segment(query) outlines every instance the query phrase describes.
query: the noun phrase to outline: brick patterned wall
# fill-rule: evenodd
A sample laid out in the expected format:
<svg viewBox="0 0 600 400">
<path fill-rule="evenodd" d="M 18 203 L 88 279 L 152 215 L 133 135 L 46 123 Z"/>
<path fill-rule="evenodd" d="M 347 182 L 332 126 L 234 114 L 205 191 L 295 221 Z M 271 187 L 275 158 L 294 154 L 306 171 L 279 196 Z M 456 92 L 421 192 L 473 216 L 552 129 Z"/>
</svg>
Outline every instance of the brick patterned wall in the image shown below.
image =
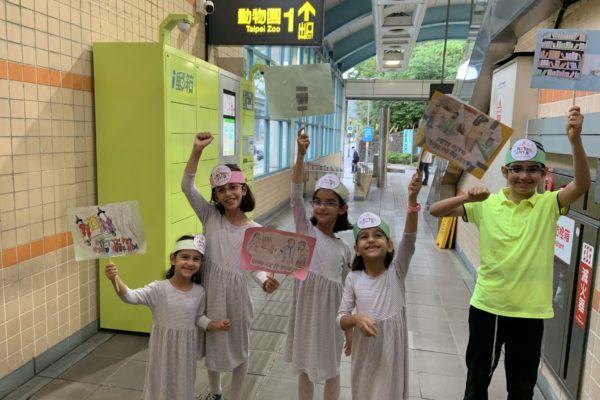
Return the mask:
<svg viewBox="0 0 600 400">
<path fill-rule="evenodd" d="M 75 262 L 65 216 L 67 207 L 96 204 L 95 154 L 92 59 L 92 43 L 105 41 L 157 42 L 159 24 L 169 13 L 192 13 L 198 20 L 187 34 L 172 31 L 171 45 L 204 59 L 204 31 L 203 16 L 193 13 L 193 0 L 157 0 L 153 1 L 125 0 L 0 0 L 0 379 L 65 338 L 97 319 L 97 265 L 95 261 Z M 241 57 L 241 49 L 222 48 L 221 56 Z"/>
</svg>

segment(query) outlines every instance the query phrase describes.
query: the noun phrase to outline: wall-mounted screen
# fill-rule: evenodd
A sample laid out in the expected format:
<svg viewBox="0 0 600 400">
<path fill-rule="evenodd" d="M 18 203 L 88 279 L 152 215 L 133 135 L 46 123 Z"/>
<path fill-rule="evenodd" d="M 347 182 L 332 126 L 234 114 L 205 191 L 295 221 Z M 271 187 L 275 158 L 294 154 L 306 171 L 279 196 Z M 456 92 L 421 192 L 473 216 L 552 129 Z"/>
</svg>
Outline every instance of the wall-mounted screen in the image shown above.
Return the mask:
<svg viewBox="0 0 600 400">
<path fill-rule="evenodd" d="M 223 90 L 222 97 L 222 156 L 226 157 L 235 155 L 236 151 L 236 97 L 235 92 L 227 90 Z"/>
<path fill-rule="evenodd" d="M 223 119 L 223 135 L 222 140 L 223 152 L 223 156 L 235 156 L 235 133 L 236 129 L 235 124 L 235 118 L 224 116 Z"/>
<path fill-rule="evenodd" d="M 235 93 L 224 89 L 223 94 L 223 115 L 226 116 L 235 117 L 236 115 L 236 100 Z"/>
</svg>

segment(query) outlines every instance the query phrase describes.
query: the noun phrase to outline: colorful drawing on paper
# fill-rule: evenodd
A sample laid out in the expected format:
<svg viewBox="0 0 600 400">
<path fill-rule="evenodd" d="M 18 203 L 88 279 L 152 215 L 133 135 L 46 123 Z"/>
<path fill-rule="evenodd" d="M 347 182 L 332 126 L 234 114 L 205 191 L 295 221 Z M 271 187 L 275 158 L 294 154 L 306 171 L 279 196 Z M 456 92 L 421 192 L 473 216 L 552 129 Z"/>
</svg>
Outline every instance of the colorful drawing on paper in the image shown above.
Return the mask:
<svg viewBox="0 0 600 400">
<path fill-rule="evenodd" d="M 316 240 L 312 237 L 291 232 L 283 231 L 271 228 L 264 228 L 250 228 L 246 230 L 242 251 L 241 268 L 251 270 L 260 270 L 288 275 L 301 280 L 306 278 L 314 249 Z"/>
<path fill-rule="evenodd" d="M 454 97 L 436 91 L 432 97 L 420 123 L 417 135 L 417 145 L 423 147 L 430 152 L 448 160 L 479 179 L 483 176 L 505 143 L 512 136 L 513 129 L 505 125 Z"/>
<path fill-rule="evenodd" d="M 134 202 L 123 202 L 103 205 L 98 205 L 68 209 L 67 214 L 75 248 L 75 256 L 77 261 L 107 257 L 123 256 L 137 253 L 142 254 L 146 252 L 146 243 L 138 203 Z"/>
<path fill-rule="evenodd" d="M 575 29 L 542 29 L 537 32 L 536 46 L 532 70 L 531 87 L 536 88 L 563 89 L 591 91 L 600 92 L 600 31 L 590 31 Z"/>
</svg>

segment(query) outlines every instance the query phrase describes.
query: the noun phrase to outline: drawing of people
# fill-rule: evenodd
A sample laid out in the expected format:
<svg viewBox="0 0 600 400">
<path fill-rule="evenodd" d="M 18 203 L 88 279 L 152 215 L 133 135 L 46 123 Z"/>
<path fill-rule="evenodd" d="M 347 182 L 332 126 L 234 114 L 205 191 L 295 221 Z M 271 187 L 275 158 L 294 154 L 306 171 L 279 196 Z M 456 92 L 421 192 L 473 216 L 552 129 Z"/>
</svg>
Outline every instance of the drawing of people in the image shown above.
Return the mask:
<svg viewBox="0 0 600 400">
<path fill-rule="evenodd" d="M 273 245 L 271 236 L 267 235 L 264 235 L 262 239 L 261 249 L 270 254 L 273 254 L 274 250 L 274 246 Z"/>
<path fill-rule="evenodd" d="M 257 252 L 259 247 L 259 243 L 261 240 L 261 235 L 259 232 L 255 232 L 257 233 L 253 234 L 247 246 L 247 250 L 249 254 L 252 254 Z"/>
<path fill-rule="evenodd" d="M 103 254 L 104 252 L 104 248 L 100 240 L 96 239 L 92 248 L 95 253 L 99 254 Z"/>
<path fill-rule="evenodd" d="M 450 136 L 454 136 L 458 134 L 463 134 L 463 128 L 458 118 L 460 113 L 456 111 L 452 114 L 450 118 L 447 118 L 441 121 L 437 128 L 443 131 L 445 135 Z"/>
<path fill-rule="evenodd" d="M 426 122 L 426 127 L 431 128 L 433 128 L 433 124 L 437 118 L 439 118 L 442 113 L 442 108 L 441 104 L 437 103 L 434 107 L 429 114 L 424 114 L 423 118 Z"/>
<path fill-rule="evenodd" d="M 91 233 L 89 225 L 85 223 L 82 219 L 77 216 L 75 216 L 76 220 L 76 223 L 80 232 L 81 236 L 88 245 L 92 242 L 90 242 L 91 237 Z"/>
<path fill-rule="evenodd" d="M 102 232 L 105 233 L 109 233 L 113 235 L 113 237 L 116 233 L 116 230 L 114 226 L 113 227 L 112 219 L 107 215 L 105 211 L 100 209 L 98 206 L 98 210 L 97 214 L 100 220 L 100 221 L 102 228 Z"/>
<path fill-rule="evenodd" d="M 464 146 L 466 150 L 470 152 L 473 148 L 476 142 L 483 134 L 483 127 L 485 130 L 485 126 L 482 127 L 481 124 L 484 124 L 488 122 L 488 118 L 482 115 L 478 115 L 473 121 L 473 125 L 469 131 L 465 136 Z"/>
<path fill-rule="evenodd" d="M 293 263 L 293 259 L 295 247 L 295 241 L 293 238 L 289 238 L 287 244 L 288 245 L 281 250 L 283 250 L 282 263 L 289 264 L 287 265 L 292 265 Z"/>
</svg>

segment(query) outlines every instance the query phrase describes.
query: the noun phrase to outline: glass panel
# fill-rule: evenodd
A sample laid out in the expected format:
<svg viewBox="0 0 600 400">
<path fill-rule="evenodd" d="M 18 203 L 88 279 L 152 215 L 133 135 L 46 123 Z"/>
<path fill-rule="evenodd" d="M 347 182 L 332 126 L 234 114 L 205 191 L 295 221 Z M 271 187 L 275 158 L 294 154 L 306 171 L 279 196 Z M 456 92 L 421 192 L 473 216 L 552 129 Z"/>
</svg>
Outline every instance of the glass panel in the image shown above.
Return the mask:
<svg viewBox="0 0 600 400">
<path fill-rule="evenodd" d="M 281 158 L 281 168 L 286 168 L 290 166 L 290 137 L 289 122 L 283 121 L 285 122 L 281 122 L 281 153 L 282 151 Z"/>
<path fill-rule="evenodd" d="M 272 60 L 279 65 L 281 64 L 282 48 L 280 47 L 272 47 L 271 50 L 271 60 Z"/>
<path fill-rule="evenodd" d="M 254 83 L 255 93 L 254 100 L 255 114 L 255 118 L 265 118 L 267 114 L 267 109 L 266 111 L 267 104 L 266 97 L 265 82 L 264 77 L 261 73 L 254 74 Z"/>
<path fill-rule="evenodd" d="M 266 173 L 265 167 L 266 163 L 265 145 L 265 141 L 267 133 L 267 127 L 266 120 L 262 119 L 255 119 L 255 127 L 254 150 L 254 175 L 257 176 L 262 175 Z"/>
<path fill-rule="evenodd" d="M 280 146 L 280 142 L 279 121 L 270 121 L 269 130 L 269 152 L 268 156 L 269 164 L 268 172 L 272 172 L 278 170 L 280 167 L 280 159 L 281 151 Z"/>
</svg>

